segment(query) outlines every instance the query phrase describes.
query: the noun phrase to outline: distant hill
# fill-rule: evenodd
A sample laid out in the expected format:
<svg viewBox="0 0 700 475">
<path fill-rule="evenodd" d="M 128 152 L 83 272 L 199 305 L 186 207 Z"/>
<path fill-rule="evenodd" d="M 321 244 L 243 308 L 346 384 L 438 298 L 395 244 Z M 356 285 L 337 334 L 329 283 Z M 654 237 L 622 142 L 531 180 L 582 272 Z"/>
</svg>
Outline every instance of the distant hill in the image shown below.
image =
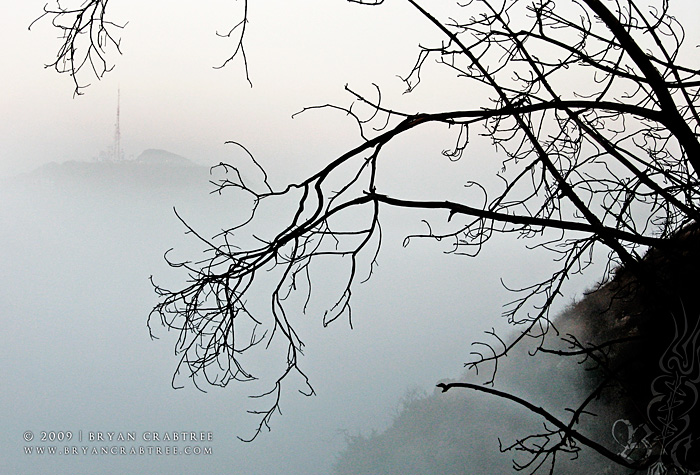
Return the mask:
<svg viewBox="0 0 700 475">
<path fill-rule="evenodd" d="M 155 164 L 191 167 L 198 166 L 188 159 L 180 155 L 161 149 L 147 149 L 140 154 L 135 160 L 136 163 L 153 165 Z"/>
<path fill-rule="evenodd" d="M 183 191 L 194 189 L 211 191 L 209 168 L 198 164 L 180 155 L 159 149 L 147 149 L 134 160 L 112 161 L 69 161 L 60 163 L 54 162 L 48 163 L 30 172 L 5 180 L 4 186 L 18 185 L 23 186 L 59 187 L 63 192 L 96 192 L 122 195 L 126 193 L 168 194 L 174 189 Z"/>
</svg>

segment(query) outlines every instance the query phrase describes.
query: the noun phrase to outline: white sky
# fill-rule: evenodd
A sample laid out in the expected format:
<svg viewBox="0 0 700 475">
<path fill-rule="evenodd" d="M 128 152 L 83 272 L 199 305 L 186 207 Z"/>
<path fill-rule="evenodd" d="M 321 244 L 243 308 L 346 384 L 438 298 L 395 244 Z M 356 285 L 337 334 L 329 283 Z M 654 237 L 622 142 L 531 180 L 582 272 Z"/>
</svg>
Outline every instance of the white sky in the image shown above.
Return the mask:
<svg viewBox="0 0 700 475">
<path fill-rule="evenodd" d="M 302 133 L 324 146 L 338 139 L 320 132 L 315 135 L 305 120 L 290 121 L 290 115 L 305 106 L 348 98 L 341 93 L 345 82 L 367 89 L 372 81 L 388 84 L 401 93 L 402 89 L 396 74 L 405 74 L 413 64 L 417 40 L 410 34 L 420 18 L 397 1 L 380 9 L 327 1 L 281 2 L 251 2 L 247 46 L 253 89 L 248 86 L 239 60 L 222 70 L 214 70 L 230 53 L 234 42 L 216 37 L 215 31 L 224 31 L 237 22 L 241 2 L 159 2 L 113 1 L 108 11 L 115 22 L 129 21 L 122 33 L 122 56 L 111 55 L 117 67 L 100 82 L 86 74 L 82 79 L 92 84 L 81 97 L 73 98 L 71 79 L 42 66 L 52 60 L 59 43 L 47 18 L 34 25 L 31 32 L 26 29 L 44 5 L 41 1 L 16 2 L 5 12 L 0 40 L 13 47 L 6 49 L 0 129 L 3 144 L 0 176 L 33 169 L 39 162 L 90 159 L 111 144 L 115 117 L 117 87 L 121 88 L 121 131 L 127 155 L 138 155 L 144 148 L 164 148 L 208 164 L 227 158 L 223 141 L 236 139 L 263 153 L 291 154 Z M 341 136 L 355 131 L 347 120 Z"/>
<path fill-rule="evenodd" d="M 73 99 L 71 79 L 42 66 L 52 60 L 59 43 L 47 18 L 27 29 L 46 2 L 27 0 L 4 7 L 0 40 L 4 46 L 0 126 L 0 177 L 31 169 L 47 161 L 89 160 L 112 143 L 117 87 L 121 87 L 122 109 L 121 131 L 127 156 L 137 155 L 145 148 L 163 148 L 204 163 L 216 163 L 230 156 L 225 140 L 242 140 L 264 162 L 274 156 L 287 161 L 298 154 L 308 155 L 309 143 L 320 152 L 340 151 L 354 140 L 354 125 L 337 114 L 323 113 L 291 121 L 288 117 L 305 106 L 330 102 L 348 104 L 350 99 L 341 91 L 345 82 L 370 95 L 372 82 L 379 84 L 389 101 L 404 90 L 396 75 L 407 74 L 415 59 L 417 43 L 436 38 L 436 32 L 403 2 L 389 0 L 380 7 L 363 7 L 343 1 L 311 0 L 295 2 L 256 1 L 249 4 L 250 21 L 246 43 L 254 89 L 247 87 L 239 60 L 222 70 L 214 70 L 230 53 L 234 42 L 216 37 L 215 31 L 226 31 L 239 19 L 241 3 L 221 0 L 194 3 L 181 0 L 139 2 L 135 0 L 111 1 L 108 12 L 115 22 L 129 22 L 122 34 L 122 56 L 112 55 L 116 68 L 100 82 L 86 75 L 82 78 L 92 84 L 81 97 Z M 454 107 L 455 95 L 444 77 L 440 77 L 440 87 L 419 89 L 413 98 L 402 97 L 402 105 L 413 100 L 417 109 L 438 109 L 443 103 Z M 690 0 L 677 0 L 672 3 L 684 19 L 700 20 L 700 5 Z M 453 2 L 431 2 L 431 8 L 440 8 Z M 688 34 L 696 35 L 694 25 L 688 25 Z"/>
</svg>

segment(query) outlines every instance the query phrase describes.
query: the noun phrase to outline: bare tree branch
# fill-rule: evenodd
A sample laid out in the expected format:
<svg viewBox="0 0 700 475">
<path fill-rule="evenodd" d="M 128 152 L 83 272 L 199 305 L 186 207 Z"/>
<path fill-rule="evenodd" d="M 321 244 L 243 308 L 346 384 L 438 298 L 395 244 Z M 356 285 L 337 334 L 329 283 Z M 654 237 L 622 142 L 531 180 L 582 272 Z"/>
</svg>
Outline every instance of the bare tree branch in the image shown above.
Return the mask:
<svg viewBox="0 0 700 475">
<path fill-rule="evenodd" d="M 59 73 L 66 73 L 74 80 L 74 95 L 82 95 L 81 90 L 89 86 L 89 84 L 83 84 L 79 78 L 83 69 L 87 67 L 92 74 L 99 79 L 115 67 L 107 59 L 110 49 L 114 49 L 117 53 L 121 54 L 121 40 L 114 36 L 115 31 L 123 29 L 127 24 L 120 25 L 107 19 L 106 12 L 108 0 L 87 0 L 78 8 L 65 8 L 56 0 L 56 7 L 49 7 L 48 2 L 44 7 L 44 13 L 30 24 L 29 29 L 37 22 L 45 17 L 51 18 L 52 25 L 60 31 L 62 43 L 56 55 L 56 60 L 46 66 L 54 69 Z"/>
</svg>

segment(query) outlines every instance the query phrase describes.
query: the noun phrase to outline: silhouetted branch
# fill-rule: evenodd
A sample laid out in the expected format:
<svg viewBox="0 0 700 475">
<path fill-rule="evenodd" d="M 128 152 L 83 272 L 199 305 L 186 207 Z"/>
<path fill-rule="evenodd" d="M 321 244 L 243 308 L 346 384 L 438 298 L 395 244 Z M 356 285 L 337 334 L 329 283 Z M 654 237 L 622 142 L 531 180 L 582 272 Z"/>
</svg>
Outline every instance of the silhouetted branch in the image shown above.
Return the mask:
<svg viewBox="0 0 700 475">
<path fill-rule="evenodd" d="M 557 429 L 549 430 L 544 434 L 529 436 L 504 450 L 510 450 L 517 447 L 538 456 L 553 457 L 561 448 L 570 453 L 575 453 L 578 451 L 573 444 L 574 441 L 583 444 L 609 459 L 624 467 L 637 470 L 644 468 L 649 464 L 647 460 L 641 463 L 633 463 L 583 434 L 573 428 L 584 407 L 595 396 L 595 392 L 591 395 L 574 414 L 570 423 L 565 423 L 545 409 L 515 395 L 489 387 L 468 383 L 457 382 L 453 383 L 440 383 L 436 385 L 444 392 L 454 388 L 463 388 L 486 393 L 515 403 L 540 416 Z M 549 449 L 545 445 L 529 449 L 527 443 L 534 438 L 546 438 L 548 443 L 554 435 L 559 439 L 557 450 Z M 516 469 L 522 470 L 534 463 L 534 459 L 524 465 L 516 465 Z M 532 473 L 538 469 L 539 464 Z"/>
<path fill-rule="evenodd" d="M 53 68 L 59 73 L 67 73 L 73 80 L 75 86 L 74 95 L 82 95 L 81 89 L 90 85 L 81 83 L 78 77 L 85 66 L 99 79 L 114 68 L 107 60 L 108 50 L 113 48 L 121 55 L 121 40 L 114 36 L 114 30 L 119 30 L 127 26 L 115 23 L 107 19 L 106 12 L 108 0 L 86 0 L 79 8 L 65 8 L 56 0 L 56 7 L 49 7 L 48 2 L 44 7 L 44 13 L 30 24 L 29 29 L 38 21 L 45 17 L 51 18 L 52 25 L 60 31 L 62 43 L 56 55 L 56 60 L 45 66 Z"/>
<path fill-rule="evenodd" d="M 60 0 L 55 0 L 55 7 L 50 7 L 48 2 L 43 8 L 44 12 L 29 25 L 29 29 L 45 17 L 51 18 L 52 26 L 60 31 L 62 43 L 57 52 L 55 61 L 45 65 L 54 69 L 59 73 L 66 73 L 72 78 L 74 85 L 74 95 L 83 95 L 81 91 L 90 85 L 81 79 L 83 69 L 87 67 L 91 74 L 99 80 L 107 73 L 113 70 L 114 66 L 108 58 L 111 49 L 121 55 L 121 38 L 115 36 L 116 31 L 124 28 L 128 23 L 118 24 L 108 19 L 106 12 L 109 0 L 86 0 L 78 7 L 65 7 Z M 243 0 L 243 18 L 225 33 L 215 32 L 220 38 L 235 38 L 235 46 L 232 53 L 217 69 L 225 67 L 239 55 L 242 59 L 246 79 L 252 88 L 244 42 L 245 34 L 248 21 L 248 0 Z"/>
<path fill-rule="evenodd" d="M 214 69 L 220 69 L 225 67 L 239 55 L 241 56 L 243 62 L 245 75 L 247 81 L 252 88 L 253 85 L 249 73 L 247 56 L 244 45 L 245 34 L 248 23 L 248 0 L 243 0 L 243 12 L 241 20 L 239 21 L 225 33 L 216 32 L 217 36 L 224 38 L 235 38 L 235 47 L 233 53 L 219 66 Z"/>
</svg>

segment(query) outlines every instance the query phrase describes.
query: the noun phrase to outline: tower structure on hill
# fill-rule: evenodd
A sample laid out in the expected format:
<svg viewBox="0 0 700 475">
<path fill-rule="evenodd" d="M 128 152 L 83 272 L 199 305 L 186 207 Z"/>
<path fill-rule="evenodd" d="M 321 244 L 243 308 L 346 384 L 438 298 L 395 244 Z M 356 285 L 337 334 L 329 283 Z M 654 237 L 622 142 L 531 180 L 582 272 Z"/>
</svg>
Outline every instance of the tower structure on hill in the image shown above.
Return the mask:
<svg viewBox="0 0 700 475">
<path fill-rule="evenodd" d="M 112 161 L 119 161 L 123 160 L 124 156 L 121 144 L 120 119 L 120 90 L 118 87 L 117 109 L 114 136 L 113 151 Z"/>
</svg>

